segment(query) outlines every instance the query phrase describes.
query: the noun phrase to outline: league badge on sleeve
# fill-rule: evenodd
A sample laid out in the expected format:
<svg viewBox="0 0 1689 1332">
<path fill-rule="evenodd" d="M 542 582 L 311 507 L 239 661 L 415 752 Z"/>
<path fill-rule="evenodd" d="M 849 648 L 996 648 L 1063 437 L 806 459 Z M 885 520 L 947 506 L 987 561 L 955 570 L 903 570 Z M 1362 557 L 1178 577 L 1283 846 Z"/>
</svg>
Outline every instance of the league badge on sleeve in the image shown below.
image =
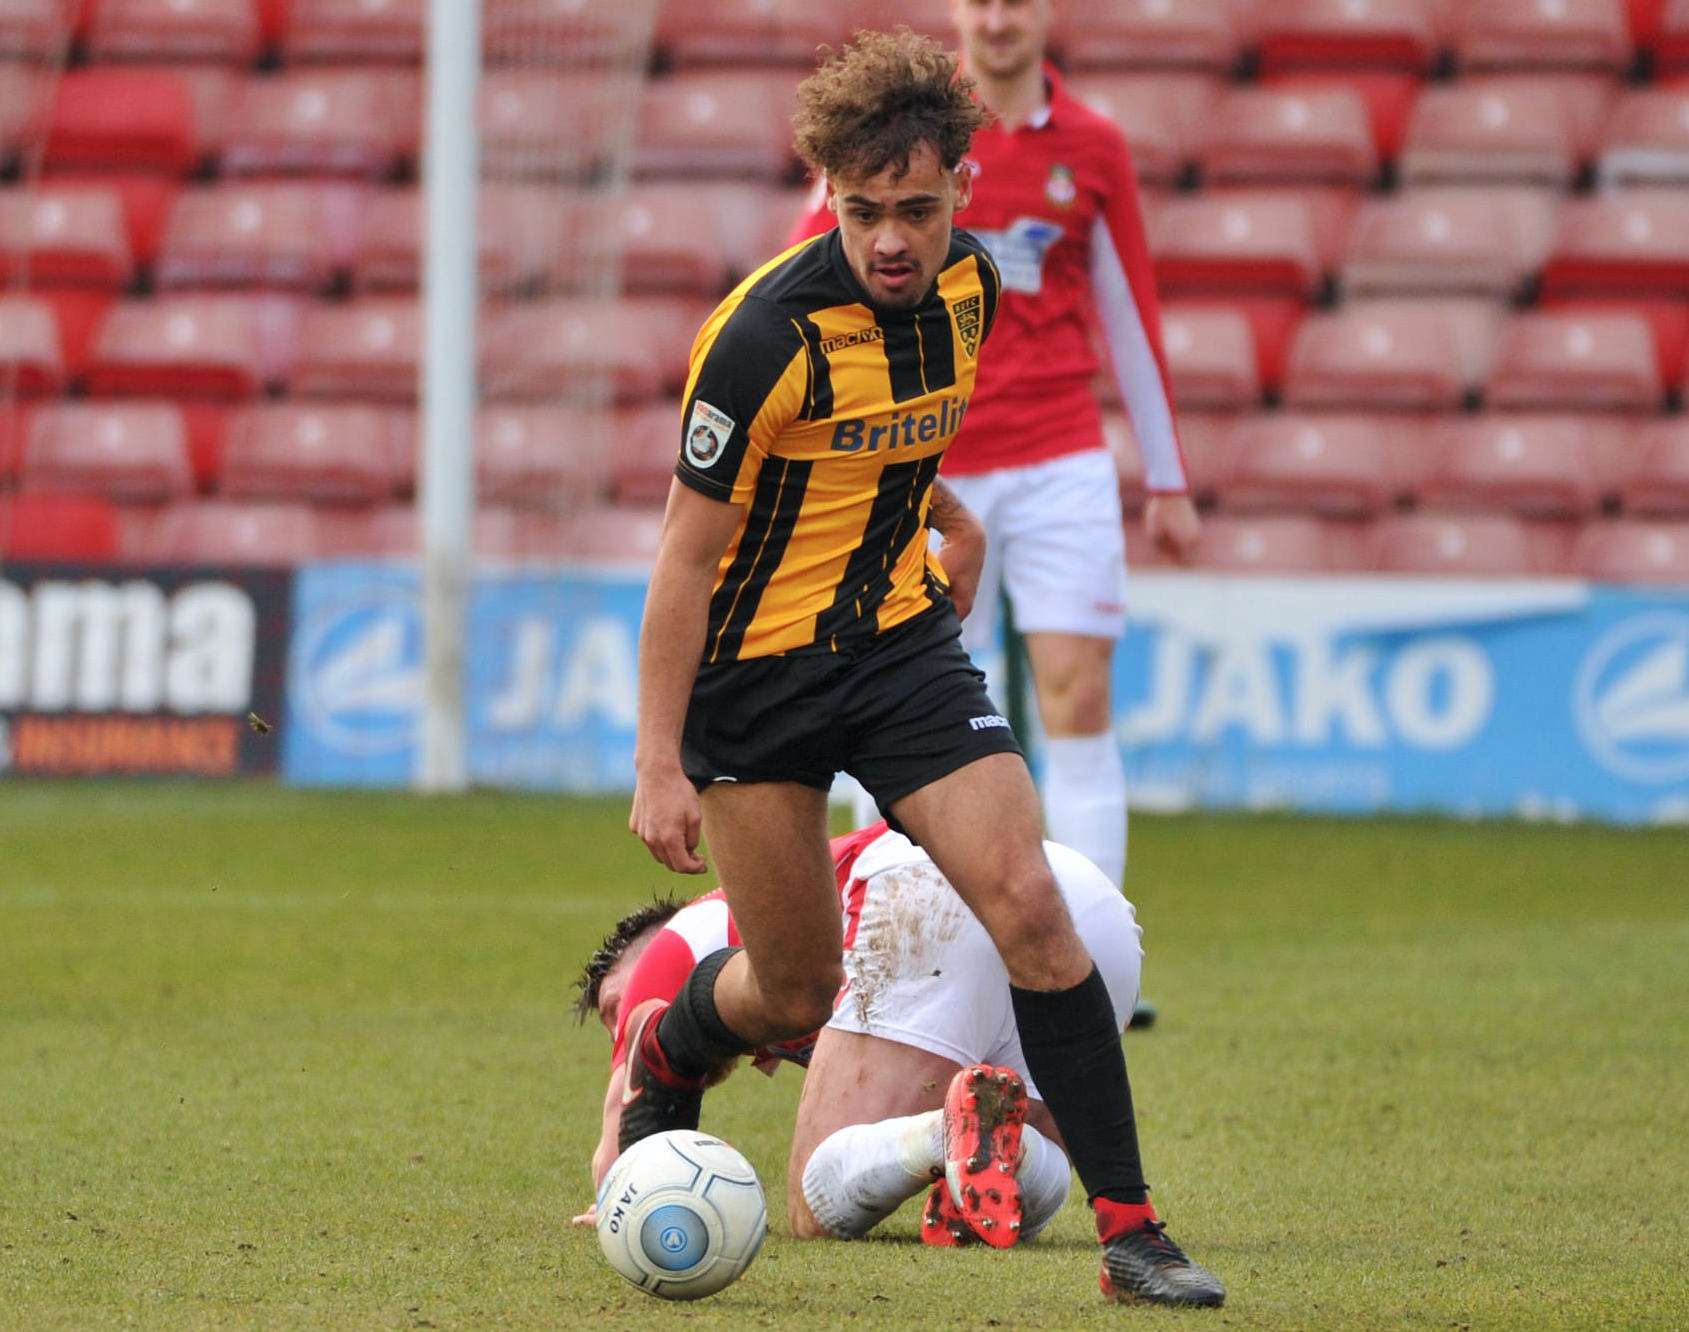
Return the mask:
<svg viewBox="0 0 1689 1332">
<path fill-rule="evenodd" d="M 695 399 L 686 427 L 684 448 L 687 459 L 699 469 L 709 469 L 721 455 L 735 427 L 733 419 L 702 399 Z"/>
</svg>

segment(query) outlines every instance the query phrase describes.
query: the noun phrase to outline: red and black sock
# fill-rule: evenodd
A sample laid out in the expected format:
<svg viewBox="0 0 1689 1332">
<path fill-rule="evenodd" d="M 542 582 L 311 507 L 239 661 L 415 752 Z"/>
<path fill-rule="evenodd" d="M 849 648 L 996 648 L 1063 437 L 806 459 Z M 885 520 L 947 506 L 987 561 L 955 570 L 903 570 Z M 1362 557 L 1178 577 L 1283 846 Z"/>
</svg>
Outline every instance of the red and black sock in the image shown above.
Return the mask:
<svg viewBox="0 0 1689 1332">
<path fill-rule="evenodd" d="M 1094 966 L 1087 978 L 1068 991 L 1038 991 L 1011 986 L 1013 1008 L 1028 1069 L 1060 1132 L 1089 1198 L 1130 1205 L 1145 1205 L 1148 1195 L 1142 1167 L 1129 1081 L 1112 1001 L 1100 973 Z"/>
</svg>

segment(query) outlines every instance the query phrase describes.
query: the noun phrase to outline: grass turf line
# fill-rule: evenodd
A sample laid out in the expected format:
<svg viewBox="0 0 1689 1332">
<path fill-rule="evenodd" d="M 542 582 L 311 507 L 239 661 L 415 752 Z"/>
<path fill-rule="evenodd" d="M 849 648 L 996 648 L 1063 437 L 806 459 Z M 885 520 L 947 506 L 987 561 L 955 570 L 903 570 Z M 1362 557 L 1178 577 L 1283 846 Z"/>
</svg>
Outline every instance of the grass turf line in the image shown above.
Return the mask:
<svg viewBox="0 0 1689 1332">
<path fill-rule="evenodd" d="M 705 1124 L 746 1151 L 766 1180 L 775 1234 L 746 1279 L 703 1305 L 666 1307 L 621 1284 L 567 1217 L 583 1203 L 607 1049 L 601 1032 L 568 1024 L 569 982 L 592 944 L 631 901 L 652 891 L 711 887 L 664 874 L 626 833 L 624 803 L 481 795 L 442 799 L 233 787 L 6 784 L 0 805 L 0 1327 L 571 1327 L 593 1319 L 642 1326 L 1116 1326 L 1123 1320 L 1242 1328 L 1688 1326 L 1685 1122 L 1689 1122 L 1688 838 L 1682 832 L 1252 817 L 1136 818 L 1132 892 L 1146 930 L 1146 986 L 1164 1023 L 1127 1041 L 1151 1180 L 1174 1235 L 1229 1283 L 1233 1299 L 1220 1313 L 1112 1309 L 1098 1300 L 1087 1213 L 1073 1200 L 1044 1241 L 1008 1254 L 922 1250 L 911 1205 L 865 1244 L 800 1246 L 782 1239 L 785 1149 L 798 1078 L 737 1076 L 708 1102 Z"/>
</svg>

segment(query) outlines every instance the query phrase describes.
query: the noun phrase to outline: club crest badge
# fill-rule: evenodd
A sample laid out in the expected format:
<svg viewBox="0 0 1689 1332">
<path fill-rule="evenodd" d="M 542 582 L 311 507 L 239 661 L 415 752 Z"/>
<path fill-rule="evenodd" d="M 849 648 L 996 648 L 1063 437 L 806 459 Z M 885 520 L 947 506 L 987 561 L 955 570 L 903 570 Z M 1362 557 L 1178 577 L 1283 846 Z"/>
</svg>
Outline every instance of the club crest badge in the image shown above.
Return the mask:
<svg viewBox="0 0 1689 1332">
<path fill-rule="evenodd" d="M 1053 205 L 1064 209 L 1070 207 L 1076 199 L 1078 191 L 1075 174 L 1069 166 L 1059 163 L 1052 166 L 1045 188 L 1046 196 Z"/>
<path fill-rule="evenodd" d="M 974 356 L 979 346 L 983 306 L 983 296 L 973 295 L 955 303 L 952 309 L 958 334 L 969 357 Z"/>
<path fill-rule="evenodd" d="M 709 469 L 720 457 L 735 427 L 733 419 L 702 399 L 695 399 L 685 432 L 684 449 L 687 459 L 698 469 Z"/>
</svg>

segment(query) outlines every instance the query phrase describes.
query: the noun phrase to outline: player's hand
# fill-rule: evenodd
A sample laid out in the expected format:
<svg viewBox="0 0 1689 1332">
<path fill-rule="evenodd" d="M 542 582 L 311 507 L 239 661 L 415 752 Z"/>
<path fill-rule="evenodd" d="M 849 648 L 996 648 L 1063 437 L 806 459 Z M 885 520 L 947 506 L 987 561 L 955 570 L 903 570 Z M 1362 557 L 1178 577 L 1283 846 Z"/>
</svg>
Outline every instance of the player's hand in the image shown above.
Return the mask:
<svg viewBox="0 0 1689 1332">
<path fill-rule="evenodd" d="M 1146 504 L 1144 519 L 1147 533 L 1155 548 L 1181 565 L 1187 565 L 1195 561 L 1201 532 L 1201 524 L 1194 504 L 1188 495 L 1151 495 Z"/>
<path fill-rule="evenodd" d="M 571 1218 L 571 1225 L 581 1227 L 595 1227 L 597 1222 L 596 1203 L 589 1206 L 586 1211 Z"/>
<path fill-rule="evenodd" d="M 959 619 L 966 619 L 975 601 L 985 558 L 986 540 L 984 527 L 969 514 L 965 522 L 952 522 L 943 532 L 943 543 L 937 554 L 949 586 L 949 594 Z"/>
<path fill-rule="evenodd" d="M 657 861 L 676 873 L 703 874 L 707 868 L 705 861 L 695 853 L 701 838 L 701 808 L 697 793 L 681 769 L 677 765 L 652 772 L 641 771 L 636 774 L 636 787 L 629 822 L 629 829 L 642 840 Z"/>
</svg>

